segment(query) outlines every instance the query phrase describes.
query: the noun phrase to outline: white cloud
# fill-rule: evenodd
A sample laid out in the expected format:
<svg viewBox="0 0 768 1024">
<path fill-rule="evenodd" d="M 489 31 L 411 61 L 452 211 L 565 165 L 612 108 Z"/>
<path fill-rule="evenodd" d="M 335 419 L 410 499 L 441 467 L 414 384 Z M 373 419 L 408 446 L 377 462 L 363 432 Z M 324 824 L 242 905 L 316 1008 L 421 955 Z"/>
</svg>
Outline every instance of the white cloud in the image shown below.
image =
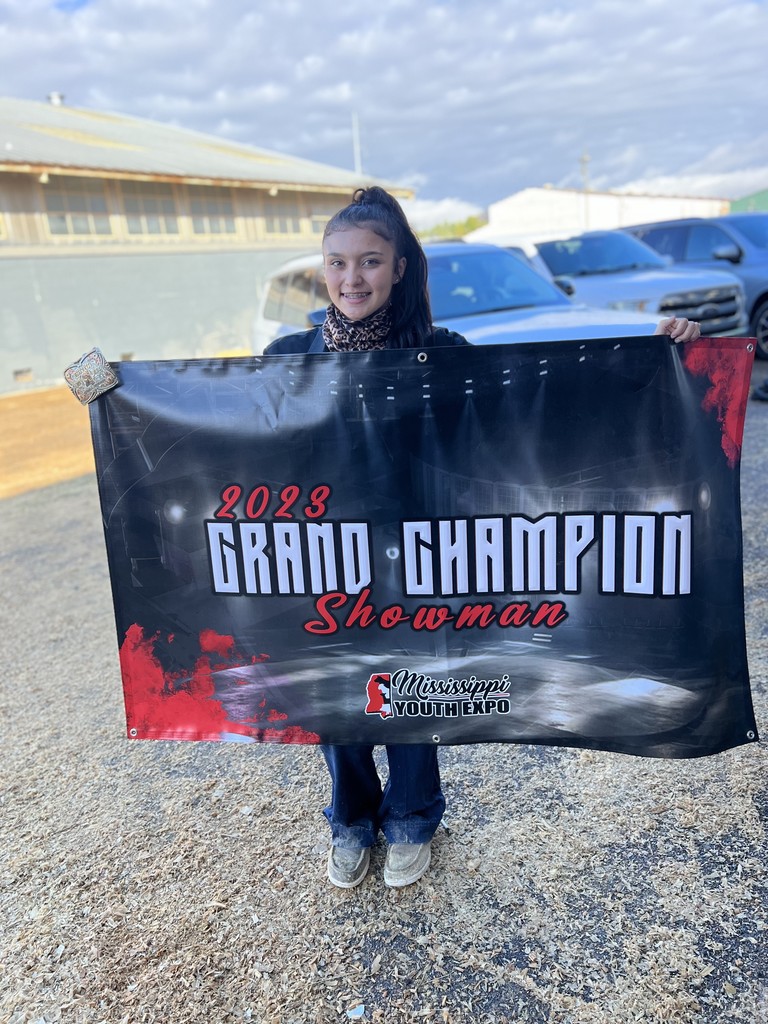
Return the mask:
<svg viewBox="0 0 768 1024">
<path fill-rule="evenodd" d="M 316 101 L 337 105 L 342 104 L 347 105 L 351 109 L 354 91 L 349 81 L 341 81 L 329 87 L 317 90 L 314 95 Z"/>
<path fill-rule="evenodd" d="M 298 81 L 304 81 L 316 77 L 325 69 L 326 65 L 324 58 L 316 54 L 308 54 L 299 61 L 294 69 L 294 73 Z"/>
<path fill-rule="evenodd" d="M 418 231 L 426 231 L 438 225 L 444 224 L 461 223 L 469 217 L 477 215 L 483 212 L 479 207 L 456 198 L 447 198 L 439 200 L 418 199 L 402 200 L 401 204 L 410 224 Z"/>
<path fill-rule="evenodd" d="M 683 174 L 672 176 L 661 176 L 635 180 L 622 187 L 620 191 L 652 195 L 697 196 L 712 198 L 736 199 L 768 189 L 768 165 L 762 168 L 718 174 Z"/>
<path fill-rule="evenodd" d="M 351 165 L 350 121 L 354 109 L 359 119 L 365 171 L 390 181 L 419 180 L 424 199 L 454 196 L 482 207 L 521 188 L 545 182 L 581 185 L 580 156 L 588 150 L 592 184 L 612 188 L 631 182 L 724 180 L 731 189 L 757 179 L 768 162 L 768 137 L 762 130 L 768 73 L 763 44 L 768 35 L 768 5 L 758 0 L 689 0 L 685 5 L 651 0 L 642 5 L 605 0 L 586 0 L 577 6 L 565 0 L 398 0 L 364 12 L 351 0 L 149 0 L 101 0 L 60 8 L 51 0 L 0 0 L 0 94 L 42 100 L 56 89 L 73 105 L 117 110 L 347 167 Z"/>
</svg>

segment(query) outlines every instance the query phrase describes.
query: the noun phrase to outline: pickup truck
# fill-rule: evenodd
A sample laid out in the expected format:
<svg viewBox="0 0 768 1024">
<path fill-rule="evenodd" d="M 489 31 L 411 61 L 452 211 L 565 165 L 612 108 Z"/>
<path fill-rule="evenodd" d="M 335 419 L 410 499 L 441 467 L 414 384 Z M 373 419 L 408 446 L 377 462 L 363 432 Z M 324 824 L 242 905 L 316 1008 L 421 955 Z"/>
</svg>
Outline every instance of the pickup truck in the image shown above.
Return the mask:
<svg viewBox="0 0 768 1024">
<path fill-rule="evenodd" d="M 592 231 L 572 238 L 536 243 L 535 248 L 557 284 L 569 295 L 592 307 L 643 313 L 655 318 L 678 316 L 698 321 L 704 336 L 745 336 L 749 330 L 743 286 L 736 276 L 724 270 L 670 266 L 670 261 L 636 238 L 620 230 Z"/>
<path fill-rule="evenodd" d="M 749 320 L 749 335 L 756 338 L 756 355 L 768 360 L 768 212 L 744 212 L 709 218 L 689 218 L 632 226 L 624 229 L 685 269 L 724 269 L 733 274 L 741 281 L 745 291 L 747 313 Z"/>
</svg>

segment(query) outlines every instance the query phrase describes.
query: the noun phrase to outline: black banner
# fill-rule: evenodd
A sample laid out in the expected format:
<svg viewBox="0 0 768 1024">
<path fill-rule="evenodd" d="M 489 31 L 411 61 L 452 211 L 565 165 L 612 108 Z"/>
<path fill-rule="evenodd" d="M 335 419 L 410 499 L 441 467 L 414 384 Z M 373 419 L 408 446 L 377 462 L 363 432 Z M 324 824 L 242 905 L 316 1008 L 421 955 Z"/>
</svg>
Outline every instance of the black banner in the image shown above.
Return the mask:
<svg viewBox="0 0 768 1024">
<path fill-rule="evenodd" d="M 685 347 L 652 338 L 344 354 L 115 364 L 122 385 L 90 405 L 130 737 L 348 743 L 503 741 L 590 747 L 652 756 L 699 757 L 756 739 L 745 652 L 738 460 L 753 354 L 746 339 L 703 340 Z"/>
</svg>

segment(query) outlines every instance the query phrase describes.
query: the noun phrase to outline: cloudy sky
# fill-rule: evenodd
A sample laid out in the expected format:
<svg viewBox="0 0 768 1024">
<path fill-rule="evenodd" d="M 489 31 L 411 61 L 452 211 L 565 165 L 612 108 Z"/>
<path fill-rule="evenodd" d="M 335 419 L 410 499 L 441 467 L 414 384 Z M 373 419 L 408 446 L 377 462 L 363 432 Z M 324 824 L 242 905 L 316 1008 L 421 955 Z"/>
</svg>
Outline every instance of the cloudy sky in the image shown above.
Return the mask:
<svg viewBox="0 0 768 1024">
<path fill-rule="evenodd" d="M 173 124 L 347 168 L 354 169 L 353 118 L 358 120 L 362 168 L 377 177 L 416 187 L 419 199 L 441 204 L 447 215 L 482 207 L 524 187 L 545 184 L 582 187 L 586 168 L 589 186 L 736 197 L 768 187 L 768 0 L 433 0 L 201 0 L 0 0 L 0 95 L 39 100 L 58 90 L 72 106 L 109 110 Z"/>
</svg>

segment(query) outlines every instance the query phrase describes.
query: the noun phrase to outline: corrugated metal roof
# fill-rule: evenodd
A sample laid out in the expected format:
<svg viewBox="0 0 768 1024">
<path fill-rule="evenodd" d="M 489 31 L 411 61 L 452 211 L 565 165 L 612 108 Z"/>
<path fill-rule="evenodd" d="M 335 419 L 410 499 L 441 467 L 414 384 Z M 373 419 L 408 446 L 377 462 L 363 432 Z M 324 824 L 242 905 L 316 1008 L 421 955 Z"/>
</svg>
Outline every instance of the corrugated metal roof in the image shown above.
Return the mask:
<svg viewBox="0 0 768 1024">
<path fill-rule="evenodd" d="M 119 114 L 11 98 L 0 98 L 0 170 L 25 169 L 56 169 L 117 175 L 179 178 L 188 180 L 280 184 L 351 192 L 354 188 L 367 184 L 381 184 L 400 195 L 410 195 L 410 190 L 389 186 L 376 179 L 331 166 L 225 140 L 215 136 Z"/>
</svg>

